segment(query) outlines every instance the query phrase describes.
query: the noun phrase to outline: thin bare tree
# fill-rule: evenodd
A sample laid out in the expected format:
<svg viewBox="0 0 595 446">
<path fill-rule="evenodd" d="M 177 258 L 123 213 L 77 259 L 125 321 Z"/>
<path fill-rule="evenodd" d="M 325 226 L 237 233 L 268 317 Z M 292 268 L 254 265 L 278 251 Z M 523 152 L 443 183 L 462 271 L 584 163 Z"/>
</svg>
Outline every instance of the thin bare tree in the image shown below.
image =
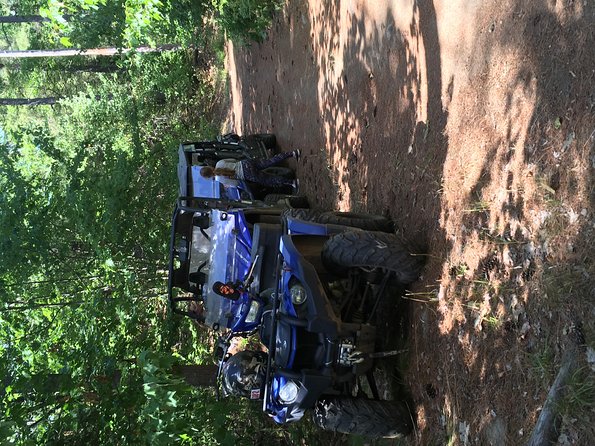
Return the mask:
<svg viewBox="0 0 595 446">
<path fill-rule="evenodd" d="M 156 47 L 151 47 L 143 46 L 135 48 L 127 48 L 121 49 L 113 47 L 103 48 L 81 49 L 64 49 L 46 50 L 0 51 L 0 59 L 5 59 L 10 58 L 14 59 L 31 58 L 58 57 L 87 56 L 112 56 L 120 54 L 126 54 L 131 52 L 144 53 L 148 53 L 168 51 L 173 51 L 181 49 L 180 45 L 167 44 Z"/>
</svg>

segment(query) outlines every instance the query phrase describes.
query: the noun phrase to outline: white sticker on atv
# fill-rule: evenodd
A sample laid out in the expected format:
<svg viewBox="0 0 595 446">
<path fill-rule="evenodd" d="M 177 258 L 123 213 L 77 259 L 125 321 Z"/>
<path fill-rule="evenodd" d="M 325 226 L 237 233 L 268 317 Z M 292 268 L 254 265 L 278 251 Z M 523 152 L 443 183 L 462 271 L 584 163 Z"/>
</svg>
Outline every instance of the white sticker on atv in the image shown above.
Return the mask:
<svg viewBox="0 0 595 446">
<path fill-rule="evenodd" d="M 260 393 L 261 393 L 260 389 L 252 389 L 251 392 L 250 399 L 251 399 L 255 400 L 260 399 Z"/>
</svg>

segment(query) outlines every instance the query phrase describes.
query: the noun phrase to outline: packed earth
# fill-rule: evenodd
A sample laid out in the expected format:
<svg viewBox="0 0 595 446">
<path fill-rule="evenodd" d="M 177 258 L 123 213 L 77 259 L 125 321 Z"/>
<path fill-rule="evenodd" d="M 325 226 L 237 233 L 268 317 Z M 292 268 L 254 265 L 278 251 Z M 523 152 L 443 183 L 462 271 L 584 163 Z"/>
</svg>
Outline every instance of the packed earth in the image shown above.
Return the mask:
<svg viewBox="0 0 595 446">
<path fill-rule="evenodd" d="M 397 224 L 399 233 L 427 263 L 422 276 L 405 295 L 406 307 L 397 304 L 383 313 L 387 345 L 394 346 L 390 339 L 406 338 L 404 354 L 381 371 L 386 379 L 385 396 L 394 397 L 402 382 L 408 390 L 417 419 L 417 431 L 404 442 L 413 445 L 527 445 L 561 365 L 573 365 L 556 408 L 560 420 L 555 438 L 558 445 L 588 445 L 595 436 L 594 377 L 595 363 L 595 268 L 592 242 L 595 232 L 594 184 L 595 154 L 595 4 L 594 0 L 449 0 L 341 1 L 294 0 L 278 11 L 265 41 L 247 46 L 228 45 L 227 58 L 230 86 L 228 129 L 238 133 L 275 132 L 281 151 L 303 150 L 297 173 L 303 193 L 316 208 L 389 215 Z M 408 312 L 395 318 L 395 310 Z"/>
</svg>

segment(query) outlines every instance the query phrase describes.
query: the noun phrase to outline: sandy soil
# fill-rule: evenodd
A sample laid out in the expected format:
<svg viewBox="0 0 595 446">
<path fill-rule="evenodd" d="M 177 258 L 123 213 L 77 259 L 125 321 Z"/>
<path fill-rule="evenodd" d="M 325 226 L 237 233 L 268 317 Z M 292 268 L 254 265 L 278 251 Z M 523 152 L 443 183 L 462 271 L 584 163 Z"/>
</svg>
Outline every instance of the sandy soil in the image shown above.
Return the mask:
<svg viewBox="0 0 595 446">
<path fill-rule="evenodd" d="M 274 132 L 283 151 L 301 147 L 304 154 L 298 173 L 303 191 L 317 207 L 385 214 L 396 221 L 404 238 L 415 241 L 429 260 L 421 281 L 412 286 L 407 384 L 412 390 L 419 427 L 410 444 L 526 444 L 565 350 L 579 338 L 582 374 L 572 390 L 593 383 L 593 365 L 585 359 L 595 346 L 593 265 L 595 136 L 595 3 L 591 0 L 563 0 L 337 1 L 295 0 L 275 15 L 272 29 L 264 43 L 240 48 L 229 47 L 227 60 L 231 87 L 231 125 L 236 132 Z M 589 408 L 569 398 L 558 444 L 589 444 L 595 438 L 593 400 Z"/>
</svg>

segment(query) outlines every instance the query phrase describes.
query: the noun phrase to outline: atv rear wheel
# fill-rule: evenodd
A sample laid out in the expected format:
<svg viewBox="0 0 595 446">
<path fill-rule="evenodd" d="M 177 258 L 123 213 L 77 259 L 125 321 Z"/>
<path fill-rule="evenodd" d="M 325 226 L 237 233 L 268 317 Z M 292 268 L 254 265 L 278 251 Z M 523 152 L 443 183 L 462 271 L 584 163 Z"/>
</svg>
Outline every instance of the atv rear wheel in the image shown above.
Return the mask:
<svg viewBox="0 0 595 446">
<path fill-rule="evenodd" d="M 321 429 L 350 434 L 356 434 L 374 438 L 393 438 L 409 434 L 413 429 L 413 421 L 408 409 L 404 404 L 394 401 L 382 401 L 348 397 L 325 397 L 317 402 L 313 414 L 314 421 Z"/>
<path fill-rule="evenodd" d="M 245 140 L 249 145 L 254 144 L 254 141 L 259 141 L 263 143 L 266 149 L 276 149 L 276 137 L 274 134 L 266 133 L 260 133 L 258 134 L 253 134 L 245 136 Z"/>
<path fill-rule="evenodd" d="M 423 256 L 411 254 L 395 235 L 380 232 L 348 231 L 334 236 L 325 242 L 321 252 L 322 262 L 329 271 L 338 275 L 345 275 L 350 268 L 360 268 L 364 269 L 383 268 L 395 273 L 399 282 L 403 284 L 413 283 L 419 277 L 424 261 Z"/>
<path fill-rule="evenodd" d="M 295 179 L 295 173 L 293 169 L 287 167 L 279 166 L 274 166 L 263 169 L 262 172 L 270 175 L 282 177 L 288 179 Z"/>
<path fill-rule="evenodd" d="M 275 149 L 277 145 L 276 138 L 276 134 L 264 133 L 262 134 L 257 134 L 256 136 L 261 139 L 267 149 Z"/>
<path fill-rule="evenodd" d="M 333 224 L 354 227 L 366 230 L 372 231 L 393 232 L 394 228 L 393 222 L 388 218 L 381 216 L 362 213 L 348 212 L 328 211 L 296 209 L 285 215 L 308 221 L 324 224 Z"/>
<path fill-rule="evenodd" d="M 305 208 L 309 207 L 309 205 L 307 197 L 300 195 L 276 194 L 268 194 L 264 197 L 264 201 L 266 204 L 275 205 L 279 204 L 291 206 L 291 208 Z"/>
</svg>

